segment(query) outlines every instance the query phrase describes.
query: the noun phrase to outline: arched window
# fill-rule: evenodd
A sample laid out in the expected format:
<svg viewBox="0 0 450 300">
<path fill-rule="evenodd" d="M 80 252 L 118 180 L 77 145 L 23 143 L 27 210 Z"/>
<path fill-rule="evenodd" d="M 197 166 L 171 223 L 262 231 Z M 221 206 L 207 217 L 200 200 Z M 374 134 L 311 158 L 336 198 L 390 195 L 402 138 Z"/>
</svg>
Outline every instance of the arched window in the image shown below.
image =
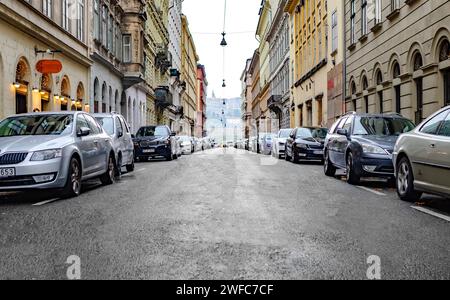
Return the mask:
<svg viewBox="0 0 450 300">
<path fill-rule="evenodd" d="M 99 111 L 99 101 L 100 91 L 99 82 L 98 78 L 95 78 L 94 83 L 94 113 L 98 113 Z"/>
<path fill-rule="evenodd" d="M 31 73 L 29 65 L 25 58 L 21 58 L 18 63 L 16 67 L 15 85 L 16 101 L 16 114 L 27 113 L 28 111 L 28 87 L 30 80 Z"/>
<path fill-rule="evenodd" d="M 75 105 L 77 111 L 81 111 L 83 110 L 84 102 L 84 97 L 85 99 L 84 92 L 84 87 L 82 83 L 80 82 L 77 88 L 77 97 Z"/>
<path fill-rule="evenodd" d="M 106 83 L 103 83 L 102 90 L 102 104 L 101 111 L 102 113 L 106 112 L 106 108 L 107 94 L 107 87 Z"/>
<path fill-rule="evenodd" d="M 443 71 L 444 88 L 444 104 L 445 106 L 450 105 L 450 69 L 447 69 Z M 440 50 L 439 57 L 439 61 L 442 62 L 450 59 L 450 44 L 448 40 L 444 40 L 441 45 Z"/>
<path fill-rule="evenodd" d="M 377 92 L 378 104 L 378 112 L 380 113 L 384 113 L 384 99 L 383 90 L 381 90 Z M 376 78 L 377 86 L 382 86 L 383 83 L 383 79 L 381 70 L 378 70 L 376 74 Z"/>
<path fill-rule="evenodd" d="M 423 78 L 421 77 L 416 79 L 415 78 L 416 96 L 416 107 L 415 118 L 416 124 L 418 124 L 422 122 L 423 118 Z M 418 52 L 416 52 L 414 56 L 413 65 L 414 72 L 415 71 L 421 70 L 423 66 L 423 60 L 422 55 Z"/>
<path fill-rule="evenodd" d="M 396 111 L 397 113 L 401 113 L 401 84 L 399 84 L 394 86 L 395 99 Z M 395 62 L 393 68 L 393 78 L 396 79 L 400 77 L 401 73 L 400 66 L 398 62 Z"/>
<path fill-rule="evenodd" d="M 365 113 L 369 113 L 369 96 L 367 94 L 363 97 L 364 103 Z M 369 86 L 368 82 L 367 77 L 364 76 L 362 81 L 363 91 L 367 91 Z"/>
<path fill-rule="evenodd" d="M 356 86 L 355 82 L 352 82 L 351 87 L 352 101 L 353 109 L 356 113 L 357 109 L 356 92 Z"/>
<path fill-rule="evenodd" d="M 68 105 L 71 101 L 70 84 L 69 78 L 66 76 L 65 75 L 61 83 L 61 95 L 60 99 L 61 103 L 61 110 L 63 111 L 67 111 L 68 109 Z"/>
</svg>

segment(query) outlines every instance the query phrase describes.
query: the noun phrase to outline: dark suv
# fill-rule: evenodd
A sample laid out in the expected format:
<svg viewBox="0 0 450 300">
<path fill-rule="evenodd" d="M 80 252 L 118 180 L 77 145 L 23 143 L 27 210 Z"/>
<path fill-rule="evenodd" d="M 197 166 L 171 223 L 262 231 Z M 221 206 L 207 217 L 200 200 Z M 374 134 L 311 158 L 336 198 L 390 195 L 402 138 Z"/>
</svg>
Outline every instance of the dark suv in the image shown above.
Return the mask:
<svg viewBox="0 0 450 300">
<path fill-rule="evenodd" d="M 133 139 L 134 144 L 135 158 L 136 161 L 143 159 L 146 159 L 158 157 L 163 157 L 170 161 L 178 158 L 177 151 L 177 141 L 175 137 L 175 133 L 172 133 L 168 126 L 163 125 L 161 126 L 149 126 L 141 127 L 138 131 L 136 135 Z"/>
<path fill-rule="evenodd" d="M 325 160 L 324 169 L 326 176 L 334 176 L 337 168 L 346 170 L 347 182 L 351 184 L 359 184 L 361 177 L 378 177 L 390 179 L 394 179 L 394 168 L 392 160 L 393 149 L 398 138 L 401 134 L 406 133 L 414 129 L 415 125 L 409 120 L 397 114 L 367 114 L 349 113 L 338 120 L 331 128 L 325 142 L 324 157 Z"/>
</svg>

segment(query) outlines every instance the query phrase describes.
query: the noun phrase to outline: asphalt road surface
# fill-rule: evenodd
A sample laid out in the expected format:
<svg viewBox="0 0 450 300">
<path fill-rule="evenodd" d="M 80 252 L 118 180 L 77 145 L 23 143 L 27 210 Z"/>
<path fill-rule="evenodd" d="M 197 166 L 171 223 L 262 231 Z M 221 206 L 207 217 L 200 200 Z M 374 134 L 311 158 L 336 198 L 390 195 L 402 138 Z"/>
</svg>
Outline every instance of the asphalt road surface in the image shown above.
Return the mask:
<svg viewBox="0 0 450 300">
<path fill-rule="evenodd" d="M 413 204 L 400 201 L 392 188 L 386 188 L 385 182 L 366 182 L 360 187 L 350 186 L 339 178 L 326 178 L 319 164 L 293 164 L 234 149 L 215 149 L 170 162 L 158 161 L 137 164 L 135 172 L 124 176 L 115 186 L 102 187 L 96 181 L 88 183 L 83 194 L 76 199 L 58 200 L 57 196 L 40 192 L 0 195 L 0 279 L 66 279 L 68 257 L 74 255 L 81 259 L 81 279 L 367 279 L 368 257 L 376 254 L 381 260 L 381 279 L 450 279 L 450 222 L 412 208 Z M 426 195 L 417 206 L 445 216 L 450 215 L 449 200 Z"/>
</svg>

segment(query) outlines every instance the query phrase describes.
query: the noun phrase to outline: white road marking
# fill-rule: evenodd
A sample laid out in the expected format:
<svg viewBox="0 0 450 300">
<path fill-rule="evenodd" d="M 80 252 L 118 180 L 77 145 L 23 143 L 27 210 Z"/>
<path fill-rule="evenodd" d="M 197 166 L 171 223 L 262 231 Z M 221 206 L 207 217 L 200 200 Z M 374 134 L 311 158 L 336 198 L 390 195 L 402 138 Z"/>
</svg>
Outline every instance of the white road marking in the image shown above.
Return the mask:
<svg viewBox="0 0 450 300">
<path fill-rule="evenodd" d="M 448 222 L 450 222 L 450 217 L 436 212 L 432 210 L 423 207 L 415 206 L 411 206 L 411 208 L 412 208 L 423 213 L 439 218 L 444 220 Z"/>
<path fill-rule="evenodd" d="M 388 196 L 384 193 L 380 192 L 373 189 L 362 186 L 357 186 L 357 187 L 366 191 L 370 192 L 379 196 Z"/>
<path fill-rule="evenodd" d="M 36 203 L 31 206 L 42 206 L 56 201 L 60 199 L 59 198 L 55 198 L 55 199 L 48 200 Z"/>
</svg>

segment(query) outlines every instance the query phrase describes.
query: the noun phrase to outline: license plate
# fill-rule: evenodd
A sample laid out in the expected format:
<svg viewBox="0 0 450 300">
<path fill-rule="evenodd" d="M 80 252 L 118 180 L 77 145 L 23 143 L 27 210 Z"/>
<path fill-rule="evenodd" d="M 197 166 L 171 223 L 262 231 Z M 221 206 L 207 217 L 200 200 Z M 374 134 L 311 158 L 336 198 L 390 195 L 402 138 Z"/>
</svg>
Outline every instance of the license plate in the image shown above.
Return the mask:
<svg viewBox="0 0 450 300">
<path fill-rule="evenodd" d="M 142 151 L 144 152 L 142 153 L 155 153 L 155 149 L 146 149 Z"/>
<path fill-rule="evenodd" d="M 4 178 L 11 177 L 15 176 L 15 168 L 0 168 L 0 178 Z"/>
<path fill-rule="evenodd" d="M 324 153 L 324 151 L 320 151 L 322 150 L 318 151 L 314 151 L 314 154 L 317 155 L 323 155 Z"/>
</svg>

